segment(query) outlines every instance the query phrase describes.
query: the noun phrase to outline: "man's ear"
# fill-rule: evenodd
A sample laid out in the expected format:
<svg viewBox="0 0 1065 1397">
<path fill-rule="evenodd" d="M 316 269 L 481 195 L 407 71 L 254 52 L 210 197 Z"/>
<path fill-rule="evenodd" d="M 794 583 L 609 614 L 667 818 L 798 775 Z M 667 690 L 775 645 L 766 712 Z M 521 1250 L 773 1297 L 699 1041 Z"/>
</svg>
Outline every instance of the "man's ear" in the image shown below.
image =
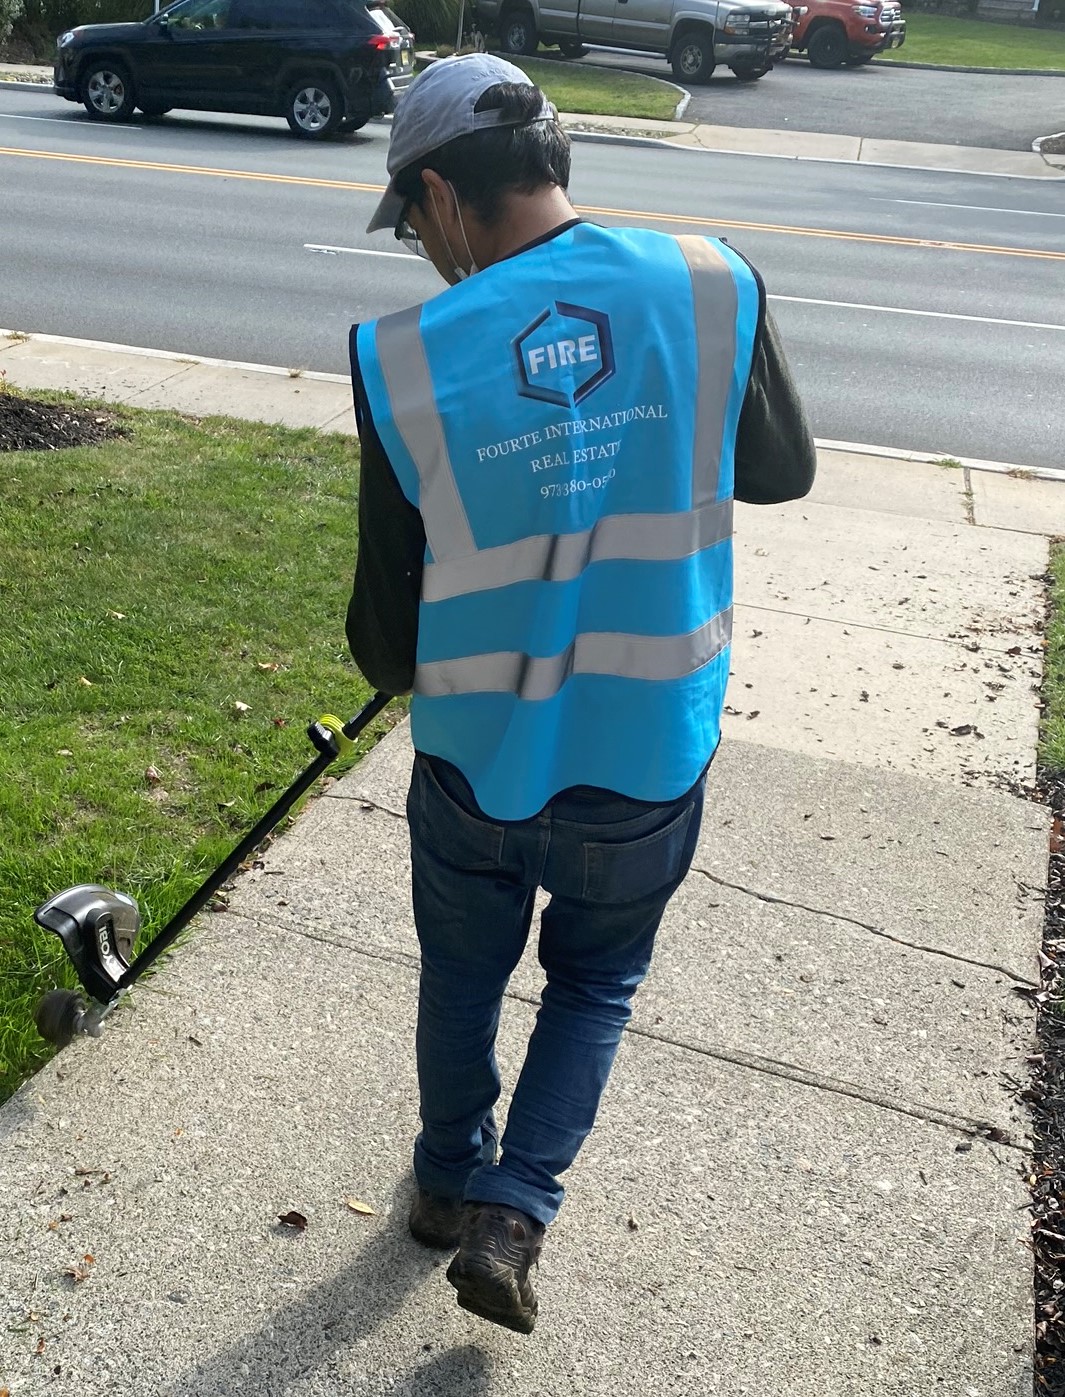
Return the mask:
<svg viewBox="0 0 1065 1397">
<path fill-rule="evenodd" d="M 449 185 L 435 170 L 425 169 L 422 173 L 424 208 L 430 212 L 435 211 L 438 221 L 449 220 L 454 211 L 454 202 Z"/>
</svg>

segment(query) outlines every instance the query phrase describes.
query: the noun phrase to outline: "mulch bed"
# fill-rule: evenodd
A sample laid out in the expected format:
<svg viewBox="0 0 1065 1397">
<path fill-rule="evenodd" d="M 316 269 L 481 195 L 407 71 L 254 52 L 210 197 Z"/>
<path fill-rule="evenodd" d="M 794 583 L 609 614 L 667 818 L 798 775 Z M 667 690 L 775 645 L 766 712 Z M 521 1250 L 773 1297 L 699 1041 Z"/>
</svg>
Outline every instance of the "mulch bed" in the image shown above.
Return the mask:
<svg viewBox="0 0 1065 1397">
<path fill-rule="evenodd" d="M 24 450 L 55 450 L 94 444 L 120 434 L 119 426 L 112 416 L 99 410 L 72 405 L 59 405 L 41 402 L 8 390 L 0 391 L 0 452 Z"/>
</svg>

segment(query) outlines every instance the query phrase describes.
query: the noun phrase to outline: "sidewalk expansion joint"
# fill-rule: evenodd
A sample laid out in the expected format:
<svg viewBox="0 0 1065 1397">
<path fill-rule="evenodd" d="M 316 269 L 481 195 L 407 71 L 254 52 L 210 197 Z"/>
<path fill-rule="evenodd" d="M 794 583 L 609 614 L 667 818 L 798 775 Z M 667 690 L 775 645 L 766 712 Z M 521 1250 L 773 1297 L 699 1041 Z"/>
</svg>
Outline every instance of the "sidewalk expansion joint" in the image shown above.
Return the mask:
<svg viewBox="0 0 1065 1397">
<path fill-rule="evenodd" d="M 645 1028 L 630 1021 L 624 1030 L 626 1034 L 799 1085 L 853 1099 L 882 1110 L 910 1117 L 970 1138 L 980 1138 L 1027 1154 L 1028 1143 L 1014 1138 L 992 1122 L 932 1104 L 892 1098 L 871 1088 L 781 1059 L 776 1059 L 721 1043 L 702 1043 Z M 291 917 L 280 911 L 264 918 L 262 914 L 234 909 L 232 914 L 256 927 L 281 928 L 309 940 L 363 958 L 409 971 L 419 969 L 419 956 L 402 952 L 376 950 L 350 940 L 337 940 L 335 936 L 309 929 L 306 918 Z M 507 988 L 503 997 L 539 1010 L 540 998 Z"/>
<path fill-rule="evenodd" d="M 994 655 L 1009 656 L 1012 648 L 1000 647 L 958 636 L 945 636 L 858 621 L 850 619 L 811 615 L 808 611 L 777 607 L 737 600 L 736 607 L 771 615 L 788 616 L 853 630 L 900 637 L 907 640 L 932 642 L 954 648 L 971 648 L 975 642 L 979 650 Z"/>
<path fill-rule="evenodd" d="M 908 940 L 874 924 L 863 921 L 847 914 L 809 905 L 726 880 L 702 868 L 693 865 L 691 871 L 700 874 L 714 884 L 752 897 L 767 904 L 784 906 L 844 923 L 911 950 L 946 959 L 976 968 L 981 968 L 1001 974 L 1016 984 L 1034 990 L 1038 988 L 1035 982 L 999 964 L 967 957 L 942 948 Z"/>
</svg>

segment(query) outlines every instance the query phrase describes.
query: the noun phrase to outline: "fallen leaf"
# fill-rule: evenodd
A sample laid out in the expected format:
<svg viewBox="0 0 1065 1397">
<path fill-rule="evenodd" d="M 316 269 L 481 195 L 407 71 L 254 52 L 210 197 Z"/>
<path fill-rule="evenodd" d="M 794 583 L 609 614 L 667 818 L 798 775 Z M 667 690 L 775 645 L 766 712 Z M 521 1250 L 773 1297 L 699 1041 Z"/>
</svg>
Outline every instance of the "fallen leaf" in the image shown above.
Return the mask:
<svg viewBox="0 0 1065 1397">
<path fill-rule="evenodd" d="M 161 774 L 154 765 L 149 765 L 145 772 L 145 779 L 152 785 L 157 785 L 161 782 L 162 778 Z"/>
<path fill-rule="evenodd" d="M 107 614 L 110 619 L 119 620 L 126 619 L 126 614 L 114 610 L 109 610 Z"/>
<path fill-rule="evenodd" d="M 233 708 L 236 713 L 241 716 L 250 711 L 250 705 L 239 700 L 233 702 Z"/>
<path fill-rule="evenodd" d="M 748 720 L 756 719 L 760 714 L 760 710 L 753 710 L 748 712 L 746 716 Z"/>
<path fill-rule="evenodd" d="M 354 1212 L 363 1215 L 376 1216 L 375 1210 L 372 1207 L 356 1197 L 349 1196 L 345 1198 L 345 1202 L 348 1208 Z"/>
<path fill-rule="evenodd" d="M 258 662 L 256 666 L 260 671 L 272 673 L 277 672 L 280 667 L 278 663 Z"/>
<path fill-rule="evenodd" d="M 275 783 L 267 781 L 263 781 L 256 785 L 254 789 L 254 794 L 259 794 L 273 789 Z M 262 866 L 261 861 L 257 861 L 258 867 Z"/>
<path fill-rule="evenodd" d="M 84 676 L 80 676 L 78 680 L 78 684 L 85 687 L 93 687 L 93 682 Z"/>
<path fill-rule="evenodd" d="M 74 1263 L 63 1269 L 62 1274 L 70 1277 L 76 1285 L 88 1278 L 90 1272 L 88 1264 L 82 1264 Z"/>
<path fill-rule="evenodd" d="M 281 729 L 287 726 L 287 719 L 280 717 L 274 717 L 272 720 L 273 725 L 277 728 Z"/>
<path fill-rule="evenodd" d="M 308 1219 L 302 1214 L 294 1210 L 288 1212 L 278 1216 L 278 1222 L 283 1225 L 290 1227 L 298 1231 L 304 1231 L 308 1225 Z"/>
<path fill-rule="evenodd" d="M 628 1230 L 635 1231 L 639 1230 L 639 1224 L 635 1216 L 630 1215 L 627 1221 Z"/>
<path fill-rule="evenodd" d="M 35 1349 L 35 1355 L 41 1355 L 45 1350 L 45 1340 L 43 1336 L 39 1336 Z M 5 1392 L 8 1389 L 4 1389 Z"/>
<path fill-rule="evenodd" d="M 72 749 L 58 749 L 56 755 L 63 757 L 68 757 L 73 755 Z"/>
</svg>

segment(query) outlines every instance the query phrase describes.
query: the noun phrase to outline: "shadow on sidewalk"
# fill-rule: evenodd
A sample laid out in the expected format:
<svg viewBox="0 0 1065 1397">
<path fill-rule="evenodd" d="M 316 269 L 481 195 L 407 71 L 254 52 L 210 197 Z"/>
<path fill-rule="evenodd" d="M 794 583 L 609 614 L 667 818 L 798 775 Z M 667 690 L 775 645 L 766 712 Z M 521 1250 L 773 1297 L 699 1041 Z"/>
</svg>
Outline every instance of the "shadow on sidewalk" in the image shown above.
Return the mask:
<svg viewBox="0 0 1065 1397">
<path fill-rule="evenodd" d="M 409 1359 L 425 1357 L 403 1374 L 380 1371 L 380 1354 L 373 1355 L 363 1373 L 359 1373 L 359 1343 L 400 1310 L 420 1284 L 443 1269 L 447 1256 L 420 1248 L 407 1234 L 405 1220 L 410 1191 L 409 1179 L 397 1186 L 387 1223 L 367 1243 L 350 1266 L 262 1319 L 257 1332 L 249 1333 L 185 1371 L 159 1393 L 159 1397 L 278 1397 L 296 1390 L 349 1392 L 356 1386 L 369 1397 L 387 1390 L 396 1397 L 481 1397 L 489 1391 L 493 1359 L 474 1345 L 436 1351 L 437 1327 L 431 1322 L 434 1305 L 453 1307 L 452 1291 L 445 1286 L 429 1307 L 423 1336 L 408 1326 Z"/>
</svg>

